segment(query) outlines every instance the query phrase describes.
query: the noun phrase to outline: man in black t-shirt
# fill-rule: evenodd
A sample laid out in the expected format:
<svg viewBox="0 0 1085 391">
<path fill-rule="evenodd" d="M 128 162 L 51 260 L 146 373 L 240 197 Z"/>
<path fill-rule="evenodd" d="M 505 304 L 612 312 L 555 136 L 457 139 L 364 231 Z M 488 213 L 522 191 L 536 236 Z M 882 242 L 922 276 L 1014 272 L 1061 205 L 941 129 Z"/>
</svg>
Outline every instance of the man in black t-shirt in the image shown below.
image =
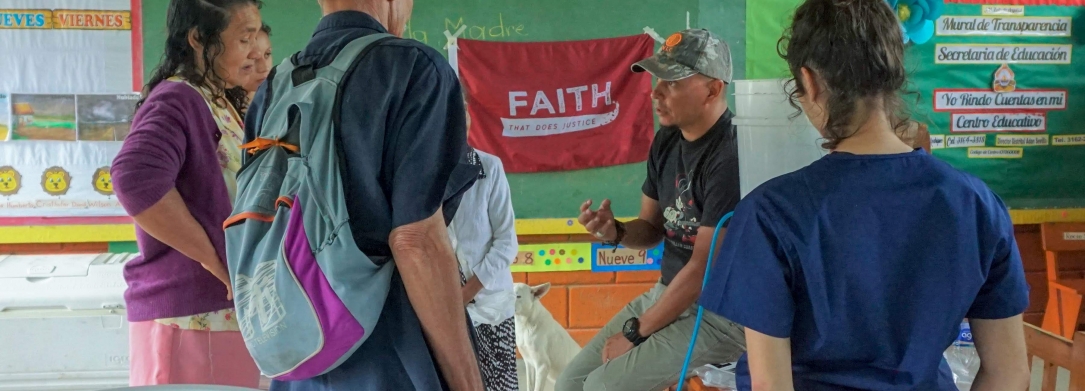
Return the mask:
<svg viewBox="0 0 1085 391">
<path fill-rule="evenodd" d="M 655 136 L 647 163 L 647 177 L 642 188 L 642 204 L 639 218 L 623 223 L 614 219 L 609 200 L 604 200 L 593 212 L 591 199 L 582 205 L 579 220 L 589 232 L 608 243 L 638 249 L 652 248 L 664 240 L 661 281 L 652 289 L 634 300 L 617 314 L 584 348 L 568 366 L 559 378 L 556 390 L 661 390 L 677 382 L 696 320 L 696 300 L 700 294 L 710 246 L 718 222 L 737 205 L 740 195 L 736 131 L 730 120 L 735 116 L 728 110 L 725 93 L 732 74 L 728 45 L 706 29 L 694 29 L 672 34 L 657 54 L 633 65 L 633 72 L 648 71 L 658 79 L 652 95 L 662 127 Z M 690 370 L 708 363 L 722 363 L 736 360 L 745 350 L 745 339 L 741 326 L 705 311 Z"/>
</svg>

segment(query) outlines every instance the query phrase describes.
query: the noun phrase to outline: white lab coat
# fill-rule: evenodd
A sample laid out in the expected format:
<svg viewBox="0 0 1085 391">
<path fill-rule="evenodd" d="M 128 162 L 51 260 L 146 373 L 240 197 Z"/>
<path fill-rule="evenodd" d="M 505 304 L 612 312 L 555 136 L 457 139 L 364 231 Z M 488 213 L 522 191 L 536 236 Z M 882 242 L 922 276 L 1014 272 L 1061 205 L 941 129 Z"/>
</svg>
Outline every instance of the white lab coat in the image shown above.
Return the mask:
<svg viewBox="0 0 1085 391">
<path fill-rule="evenodd" d="M 514 316 L 515 306 L 515 296 L 510 268 L 519 248 L 514 225 L 515 219 L 508 182 L 500 158 L 478 151 L 485 177 L 479 179 L 464 194 L 449 229 L 449 234 L 462 271 L 468 280 L 473 276 L 477 276 L 484 287 L 475 298 L 475 302 L 466 307 L 476 325 L 482 323 L 496 325 Z"/>
</svg>

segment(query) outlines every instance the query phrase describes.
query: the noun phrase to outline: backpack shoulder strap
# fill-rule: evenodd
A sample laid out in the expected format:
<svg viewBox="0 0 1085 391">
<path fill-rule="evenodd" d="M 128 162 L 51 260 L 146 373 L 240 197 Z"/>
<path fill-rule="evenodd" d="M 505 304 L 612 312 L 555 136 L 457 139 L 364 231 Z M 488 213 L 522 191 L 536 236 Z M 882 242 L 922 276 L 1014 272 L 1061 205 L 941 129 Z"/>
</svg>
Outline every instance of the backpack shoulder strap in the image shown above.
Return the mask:
<svg viewBox="0 0 1085 391">
<path fill-rule="evenodd" d="M 333 69 L 334 75 L 329 75 L 337 85 L 336 93 L 333 103 L 332 111 L 333 131 L 338 141 L 341 128 L 341 105 L 346 88 L 343 79 L 350 76 L 353 71 L 370 50 L 384 41 L 394 39 L 393 35 L 384 33 L 370 35 L 356 39 L 345 46 L 327 68 Z M 345 172 L 344 152 L 341 143 L 336 142 L 335 147 L 339 168 Z"/>
<path fill-rule="evenodd" d="M 378 33 L 369 35 L 355 39 L 343 47 L 329 66 L 332 68 L 345 72 L 350 66 L 353 61 L 369 48 L 378 42 L 390 38 L 394 38 L 393 35 L 386 33 Z"/>
<path fill-rule="evenodd" d="M 355 64 L 382 41 L 393 38 L 393 35 L 385 33 L 369 35 L 355 39 L 342 48 L 331 63 L 318 69 L 317 72 L 322 74 L 321 76 L 337 84 L 339 84 Z"/>
</svg>

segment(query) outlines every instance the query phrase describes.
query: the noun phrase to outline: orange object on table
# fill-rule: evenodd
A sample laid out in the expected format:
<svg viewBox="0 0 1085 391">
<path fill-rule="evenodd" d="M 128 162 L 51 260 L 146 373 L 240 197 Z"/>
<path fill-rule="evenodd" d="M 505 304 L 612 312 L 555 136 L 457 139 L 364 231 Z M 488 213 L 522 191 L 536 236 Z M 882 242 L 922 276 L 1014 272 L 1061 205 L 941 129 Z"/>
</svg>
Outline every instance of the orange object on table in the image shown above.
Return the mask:
<svg viewBox="0 0 1085 391">
<path fill-rule="evenodd" d="M 721 389 L 713 387 L 705 386 L 698 376 L 694 376 L 686 380 L 684 388 L 686 389 L 683 391 L 722 391 Z M 669 391 L 676 391 L 677 385 L 675 385 L 667 389 Z"/>
</svg>

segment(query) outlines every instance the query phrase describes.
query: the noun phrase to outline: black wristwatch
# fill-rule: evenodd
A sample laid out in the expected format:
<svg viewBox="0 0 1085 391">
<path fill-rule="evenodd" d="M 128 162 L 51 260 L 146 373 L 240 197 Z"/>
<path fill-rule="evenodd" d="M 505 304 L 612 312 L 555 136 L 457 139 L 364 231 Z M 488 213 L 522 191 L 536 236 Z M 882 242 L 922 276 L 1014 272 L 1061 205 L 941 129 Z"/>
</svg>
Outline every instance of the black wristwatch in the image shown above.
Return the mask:
<svg viewBox="0 0 1085 391">
<path fill-rule="evenodd" d="M 623 328 L 623 336 L 635 346 L 639 345 L 648 339 L 648 337 L 640 335 L 639 328 L 640 325 L 638 317 L 632 317 L 625 322 Z"/>
<path fill-rule="evenodd" d="M 613 251 L 615 252 L 622 241 L 626 233 L 625 224 L 615 219 L 614 224 L 616 232 L 616 238 L 612 241 L 607 241 L 602 244 L 605 246 L 612 246 L 614 247 Z"/>
</svg>

